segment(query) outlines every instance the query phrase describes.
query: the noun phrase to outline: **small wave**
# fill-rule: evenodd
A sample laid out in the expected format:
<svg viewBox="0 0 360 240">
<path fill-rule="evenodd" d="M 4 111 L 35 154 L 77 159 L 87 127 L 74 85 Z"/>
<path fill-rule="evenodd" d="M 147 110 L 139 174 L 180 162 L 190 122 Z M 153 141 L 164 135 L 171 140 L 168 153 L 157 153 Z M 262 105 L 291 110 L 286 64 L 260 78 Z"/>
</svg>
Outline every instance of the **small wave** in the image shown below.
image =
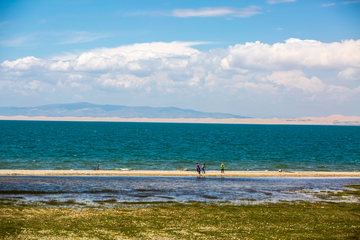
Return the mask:
<svg viewBox="0 0 360 240">
<path fill-rule="evenodd" d="M 112 170 L 124 171 L 128 171 L 133 170 L 135 169 L 129 168 L 115 168 Z"/>
</svg>

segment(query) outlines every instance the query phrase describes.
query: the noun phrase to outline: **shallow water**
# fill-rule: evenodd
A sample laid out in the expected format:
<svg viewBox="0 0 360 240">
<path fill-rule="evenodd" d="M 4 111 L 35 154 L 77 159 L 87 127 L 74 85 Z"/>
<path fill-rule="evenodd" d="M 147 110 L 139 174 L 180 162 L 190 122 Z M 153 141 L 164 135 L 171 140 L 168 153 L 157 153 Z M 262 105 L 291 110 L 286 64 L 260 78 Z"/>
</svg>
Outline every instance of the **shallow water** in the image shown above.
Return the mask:
<svg viewBox="0 0 360 240">
<path fill-rule="evenodd" d="M 95 176 L 68 176 L 64 177 L 58 176 L 45 177 L 11 176 L 2 176 L 0 180 L 0 200 L 6 201 L 13 200 L 22 203 L 44 204 L 56 201 L 61 202 L 70 202 L 92 206 L 98 206 L 129 203 L 178 202 L 182 203 L 195 202 L 201 202 L 223 204 L 223 203 L 236 205 L 270 203 L 275 203 L 281 201 L 306 201 L 359 202 L 357 197 L 336 199 L 328 198 L 322 192 L 338 192 L 347 185 L 360 184 L 360 178 L 221 178 L 199 177 L 155 177 Z"/>
</svg>

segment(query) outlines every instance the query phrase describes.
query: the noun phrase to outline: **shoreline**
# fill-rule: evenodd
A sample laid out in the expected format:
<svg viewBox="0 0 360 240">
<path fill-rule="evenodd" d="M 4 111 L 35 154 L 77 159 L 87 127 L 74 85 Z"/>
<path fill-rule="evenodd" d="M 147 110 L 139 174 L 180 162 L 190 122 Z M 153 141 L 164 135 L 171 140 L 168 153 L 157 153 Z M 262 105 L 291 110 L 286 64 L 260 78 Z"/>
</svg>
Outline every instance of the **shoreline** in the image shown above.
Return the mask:
<svg viewBox="0 0 360 240">
<path fill-rule="evenodd" d="M 203 118 L 131 118 L 109 117 L 56 117 L 36 116 L 32 117 L 26 116 L 0 116 L 0 120 L 34 121 L 58 121 L 103 122 L 128 122 L 151 123 L 199 123 L 222 124 L 238 124 L 283 125 L 327 125 L 350 126 L 360 126 L 360 117 L 356 116 L 351 116 L 333 115 L 326 117 L 311 117 L 289 118 L 274 118 L 270 119 L 256 118 L 242 118 L 238 119 L 232 118 L 225 119 Z"/>
<path fill-rule="evenodd" d="M 198 176 L 197 171 L 165 171 L 143 170 L 131 170 L 127 171 L 125 170 L 121 171 L 115 170 L 0 170 L 0 176 L 137 176 L 172 177 L 194 177 Z M 333 177 L 337 178 L 342 177 L 351 177 L 360 178 L 360 172 L 323 172 L 293 171 L 289 172 L 283 171 L 284 172 L 272 171 L 227 171 L 223 174 L 220 173 L 220 171 L 207 171 L 206 174 L 202 174 L 201 176 L 206 177 Z"/>
</svg>

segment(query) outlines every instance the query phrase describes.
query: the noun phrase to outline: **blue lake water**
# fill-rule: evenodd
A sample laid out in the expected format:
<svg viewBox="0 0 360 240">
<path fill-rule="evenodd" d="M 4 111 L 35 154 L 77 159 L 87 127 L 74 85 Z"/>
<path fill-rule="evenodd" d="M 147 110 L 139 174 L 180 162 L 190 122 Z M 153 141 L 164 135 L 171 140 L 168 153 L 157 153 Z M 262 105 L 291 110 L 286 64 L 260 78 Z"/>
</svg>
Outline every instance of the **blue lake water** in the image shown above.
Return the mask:
<svg viewBox="0 0 360 240">
<path fill-rule="evenodd" d="M 208 170 L 218 170 L 221 163 L 225 164 L 225 170 L 275 170 L 280 169 L 298 171 L 360 171 L 360 126 L 305 126 L 283 125 L 249 125 L 203 124 L 151 123 L 72 122 L 22 121 L 0 121 L 0 169 L 88 169 L 97 164 L 106 169 L 114 169 L 127 168 L 138 170 L 175 170 L 181 168 L 188 168 L 195 171 L 195 163 L 206 164 Z"/>
</svg>

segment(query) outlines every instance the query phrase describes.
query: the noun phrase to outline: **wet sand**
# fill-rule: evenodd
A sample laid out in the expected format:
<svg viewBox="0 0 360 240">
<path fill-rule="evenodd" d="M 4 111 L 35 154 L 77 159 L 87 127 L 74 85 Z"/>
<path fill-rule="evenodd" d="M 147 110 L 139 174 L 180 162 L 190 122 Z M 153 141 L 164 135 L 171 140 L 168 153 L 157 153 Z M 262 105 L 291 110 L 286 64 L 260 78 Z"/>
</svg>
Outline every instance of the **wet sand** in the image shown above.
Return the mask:
<svg viewBox="0 0 360 240">
<path fill-rule="evenodd" d="M 0 170 L 0 176 L 18 175 L 29 176 L 160 176 L 171 176 L 190 177 L 194 177 L 198 176 L 197 171 L 149 171 L 145 170 L 127 171 L 103 170 Z M 323 172 L 303 171 L 289 172 L 285 171 L 281 172 L 275 171 L 227 171 L 223 174 L 220 173 L 220 171 L 207 171 L 206 174 L 202 174 L 202 176 L 209 177 L 360 177 L 360 172 Z"/>
</svg>

